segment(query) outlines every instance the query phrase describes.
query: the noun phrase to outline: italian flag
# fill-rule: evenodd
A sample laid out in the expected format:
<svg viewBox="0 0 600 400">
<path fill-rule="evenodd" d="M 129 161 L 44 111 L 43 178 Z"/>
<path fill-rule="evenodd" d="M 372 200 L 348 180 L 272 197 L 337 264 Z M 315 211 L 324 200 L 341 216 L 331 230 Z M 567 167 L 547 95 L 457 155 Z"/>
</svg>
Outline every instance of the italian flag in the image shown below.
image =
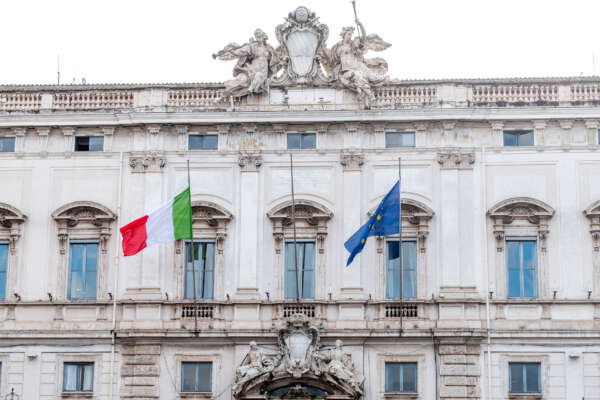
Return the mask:
<svg viewBox="0 0 600 400">
<path fill-rule="evenodd" d="M 120 229 L 122 237 L 122 246 L 124 256 L 131 256 L 136 254 L 145 248 L 155 244 L 172 242 L 179 239 L 192 238 L 192 217 L 190 187 L 188 187 L 173 199 L 153 212 L 131 222 Z"/>
</svg>

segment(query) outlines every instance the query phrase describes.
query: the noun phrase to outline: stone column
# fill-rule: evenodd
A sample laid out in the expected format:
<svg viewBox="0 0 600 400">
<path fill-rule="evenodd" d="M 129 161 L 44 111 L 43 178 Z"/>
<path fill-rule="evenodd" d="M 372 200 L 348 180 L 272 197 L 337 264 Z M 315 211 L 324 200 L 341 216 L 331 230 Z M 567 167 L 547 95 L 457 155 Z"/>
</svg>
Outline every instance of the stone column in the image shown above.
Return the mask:
<svg viewBox="0 0 600 400">
<path fill-rule="evenodd" d="M 439 373 L 440 385 L 439 390 L 440 396 L 440 400 L 461 399 L 480 399 L 480 357 L 481 351 L 479 343 L 471 343 L 460 340 L 449 340 L 441 339 L 439 346 L 440 362 L 440 369 Z"/>
<path fill-rule="evenodd" d="M 136 344 L 123 344 L 121 347 L 122 360 L 121 371 L 121 386 L 119 390 L 121 399 L 150 399 L 159 398 L 159 384 L 160 344 L 146 344 L 138 343 Z"/>
<path fill-rule="evenodd" d="M 361 183 L 361 168 L 364 162 L 364 155 L 354 152 L 343 152 L 340 156 L 340 163 L 343 168 L 343 236 L 345 240 L 351 236 L 364 222 L 366 215 L 361 208 L 361 196 L 362 192 Z M 341 296 L 344 298 L 359 298 L 364 296 L 361 279 L 361 270 L 362 258 L 361 254 L 357 255 L 352 264 L 348 267 L 345 266 L 348 254 L 345 250 L 340 264 L 342 280 L 341 285 Z"/>
<path fill-rule="evenodd" d="M 262 163 L 262 156 L 258 153 L 241 153 L 238 158 L 238 162 L 241 174 L 240 181 L 240 230 L 238 270 L 238 283 L 236 293 L 237 297 L 255 299 L 259 297 L 258 289 L 257 268 L 259 241 L 261 237 L 259 230 L 260 225 L 259 220 L 258 206 L 259 202 L 259 169 Z"/>
<path fill-rule="evenodd" d="M 441 198 L 441 209 L 439 215 L 441 226 L 441 249 L 442 271 L 440 291 L 448 298 L 463 298 L 476 296 L 476 289 L 474 265 L 474 255 L 471 247 L 462 245 L 466 243 L 473 243 L 475 239 L 472 225 L 463 222 L 472 220 L 475 206 L 473 198 L 473 166 L 475 157 L 473 152 L 467 152 L 456 149 L 438 152 L 438 162 L 440 166 Z"/>
</svg>

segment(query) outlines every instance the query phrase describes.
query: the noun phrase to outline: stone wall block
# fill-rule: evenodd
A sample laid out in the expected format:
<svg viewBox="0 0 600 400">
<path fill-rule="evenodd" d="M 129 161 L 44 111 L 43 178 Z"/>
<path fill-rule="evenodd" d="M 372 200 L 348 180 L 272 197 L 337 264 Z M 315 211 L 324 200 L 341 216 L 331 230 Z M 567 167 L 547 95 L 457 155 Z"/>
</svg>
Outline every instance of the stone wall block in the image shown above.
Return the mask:
<svg viewBox="0 0 600 400">
<path fill-rule="evenodd" d="M 467 395 L 467 388 L 463 386 L 442 386 L 440 389 L 439 394 L 440 392 L 440 398 L 465 398 Z"/>
<path fill-rule="evenodd" d="M 153 376 L 159 377 L 159 371 L 158 366 L 146 365 L 123 365 L 121 369 L 121 377 L 130 376 L 150 376 L 155 377 Z"/>
<path fill-rule="evenodd" d="M 451 354 L 461 355 L 462 354 L 466 354 L 466 346 L 464 345 L 440 345 L 439 349 L 439 353 L 442 355 Z"/>
<path fill-rule="evenodd" d="M 160 345 L 122 345 L 121 351 L 124 356 L 133 355 L 160 355 Z"/>
<path fill-rule="evenodd" d="M 441 358 L 441 362 L 444 364 L 466 364 L 467 362 L 467 356 L 463 354 L 464 355 L 457 354 L 453 354 L 451 355 L 442 355 Z"/>
<path fill-rule="evenodd" d="M 132 364 L 137 365 L 154 365 L 159 363 L 159 356 L 157 355 L 136 355 L 134 356 L 129 356 L 124 358 L 124 363 L 130 365 Z"/>
<path fill-rule="evenodd" d="M 137 397 L 144 398 L 159 398 L 159 391 L 158 386 L 123 386 L 120 391 L 122 399 L 123 398 Z"/>
</svg>

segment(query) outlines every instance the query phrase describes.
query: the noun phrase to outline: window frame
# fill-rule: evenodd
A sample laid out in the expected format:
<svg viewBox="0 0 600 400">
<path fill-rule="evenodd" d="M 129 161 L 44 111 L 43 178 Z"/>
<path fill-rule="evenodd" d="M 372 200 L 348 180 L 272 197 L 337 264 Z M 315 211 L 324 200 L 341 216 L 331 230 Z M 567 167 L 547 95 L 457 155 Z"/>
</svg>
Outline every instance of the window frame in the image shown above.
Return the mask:
<svg viewBox="0 0 600 400">
<path fill-rule="evenodd" d="M 74 137 L 73 144 L 73 152 L 78 153 L 91 153 L 104 152 L 104 139 L 105 139 L 103 135 L 77 135 Z M 91 144 L 92 138 L 100 138 L 102 142 L 102 144 L 101 149 L 97 150 L 93 150 L 91 149 L 92 143 Z M 88 150 L 79 150 L 77 149 L 78 145 L 78 141 L 84 139 L 87 138 L 88 140 Z"/>
<path fill-rule="evenodd" d="M 213 253 L 212 276 L 212 297 L 196 297 L 197 300 L 215 300 L 215 281 L 216 277 L 215 275 L 217 267 L 216 268 L 217 256 L 217 239 L 201 238 L 193 239 L 185 240 L 183 246 L 184 255 L 183 257 L 184 261 L 183 282 L 183 300 L 194 300 L 193 294 L 192 292 L 192 297 L 186 297 L 187 277 L 187 263 L 188 265 L 187 257 L 188 255 L 187 246 L 191 244 L 192 245 L 196 243 L 200 244 L 204 243 L 213 244 Z M 198 278 L 196 275 L 196 281 Z M 193 246 L 192 249 L 193 252 Z"/>
<path fill-rule="evenodd" d="M 99 271 L 101 263 L 101 245 L 99 240 L 89 239 L 74 239 L 69 241 L 69 249 L 67 279 L 67 291 L 66 296 L 67 300 L 72 301 L 95 301 L 98 299 L 99 285 Z M 72 244 L 97 244 L 96 269 L 96 281 L 95 294 L 94 298 L 73 298 L 71 291 L 72 287 L 71 285 L 72 277 L 72 264 L 73 260 L 72 251 Z M 83 270 L 85 267 L 85 262 L 82 266 Z M 86 249 L 86 255 L 87 253 L 87 247 Z M 85 260 L 88 257 L 84 257 Z"/>
<path fill-rule="evenodd" d="M 297 245 L 303 243 L 312 243 L 314 248 L 313 251 L 313 265 L 312 269 L 313 275 L 312 286 L 313 297 L 306 297 L 300 296 L 297 298 L 304 300 L 312 300 L 316 299 L 316 291 L 317 283 L 316 285 L 317 274 L 316 276 L 317 268 L 317 238 L 304 237 L 302 238 L 297 238 L 296 241 Z M 286 291 L 286 279 L 288 271 L 286 263 L 286 252 L 287 244 L 293 244 L 294 243 L 293 239 L 287 238 L 284 241 L 284 279 L 283 283 L 284 289 L 283 294 L 285 300 L 289 300 L 296 299 L 296 296 L 288 297 Z M 302 293 L 304 293 L 304 283 L 303 281 L 302 286 Z M 299 267 L 298 273 L 302 272 L 299 265 Z M 304 267 L 302 267 L 302 271 L 304 271 Z M 295 274 L 295 268 L 294 271 Z"/>
<path fill-rule="evenodd" d="M 10 243 L 6 240 L 0 239 L 0 246 L 6 246 L 6 264 L 2 272 L 2 266 L 0 263 L 0 274 L 4 273 L 4 287 L 0 287 L 0 302 L 6 301 L 6 296 L 8 291 L 9 275 L 10 253 Z M 2 290 L 5 293 L 2 297 Z"/>
<path fill-rule="evenodd" d="M 503 147 L 535 147 L 535 134 L 533 129 L 511 129 L 509 130 L 503 130 Z M 512 145 L 506 144 L 506 134 L 511 134 L 516 135 L 517 145 Z M 520 143 L 520 137 L 527 135 L 531 135 L 531 144 L 527 144 L 525 145 Z"/>
<path fill-rule="evenodd" d="M 206 395 L 213 393 L 213 377 L 214 363 L 211 361 L 189 361 L 185 360 L 179 362 L 180 370 L 180 384 L 179 389 L 180 393 L 187 395 L 189 394 Z M 210 373 L 208 382 L 210 386 L 210 391 L 184 391 L 184 364 L 193 364 L 197 365 L 202 364 L 208 364 L 210 367 Z M 194 382 L 196 387 L 196 385 L 200 382 Z"/>
<path fill-rule="evenodd" d="M 539 278 L 539 260 L 538 251 L 539 245 L 537 237 L 529 236 L 509 236 L 505 238 L 505 262 L 506 284 L 506 297 L 509 299 L 538 299 L 540 291 Z M 524 272 L 525 268 L 523 264 L 523 242 L 535 242 L 535 262 L 534 273 L 535 279 L 534 296 L 525 296 L 525 277 Z M 508 247 L 508 242 L 518 242 L 521 244 L 519 253 L 520 253 L 519 277 L 520 283 L 520 296 L 510 296 L 509 252 Z"/>
<path fill-rule="evenodd" d="M 218 353 L 205 352 L 194 350 L 185 354 L 175 353 L 172 359 L 174 363 L 174 377 L 176 384 L 176 390 L 180 397 L 185 398 L 203 398 L 210 399 L 215 392 L 222 389 L 222 385 L 228 385 L 229 381 L 223 381 L 222 367 L 223 365 L 222 358 L 222 354 Z M 203 392 L 181 392 L 182 386 L 182 370 L 181 363 L 183 362 L 208 362 L 212 363 L 211 380 L 211 390 L 214 391 L 209 393 Z M 172 392 L 161 392 L 161 396 Z"/>
<path fill-rule="evenodd" d="M 404 287 L 402 289 L 402 300 L 414 300 L 418 298 L 419 289 L 419 246 L 417 237 L 410 236 L 408 237 L 402 237 L 401 239 L 403 243 L 414 243 L 415 249 L 415 266 L 413 287 L 415 295 L 414 297 L 405 297 L 404 291 Z M 389 243 L 398 242 L 400 238 L 391 236 L 386 238 L 385 239 L 384 253 L 385 271 L 385 300 L 400 300 L 400 293 L 398 293 L 398 297 L 388 297 L 388 277 L 389 269 L 388 265 L 389 259 Z M 403 285 L 404 286 L 404 270 L 401 265 Z"/>
<path fill-rule="evenodd" d="M 217 151 L 219 148 L 219 135 L 215 133 L 189 133 L 187 136 L 187 150 L 190 151 Z M 192 149 L 191 146 L 192 138 L 195 137 L 201 137 L 203 138 L 202 143 L 204 143 L 204 137 L 208 137 L 206 136 L 215 137 L 216 139 L 216 147 L 214 148 L 196 148 Z"/>
<path fill-rule="evenodd" d="M 316 150 L 318 147 L 318 142 L 317 138 L 318 136 L 316 132 L 288 132 L 286 135 L 286 150 Z M 290 148 L 289 143 L 289 139 L 291 135 L 298 135 L 300 138 L 300 147 L 298 148 Z M 314 138 L 314 147 L 303 147 L 303 138 L 307 136 L 313 136 Z"/>
<path fill-rule="evenodd" d="M 414 131 L 385 131 L 384 144 L 386 149 L 410 148 L 415 148 L 416 146 L 416 132 Z M 389 144 L 388 143 L 388 137 L 391 137 L 391 135 L 398 135 L 402 137 L 402 136 L 411 135 L 412 137 L 412 145 L 405 145 L 393 146 Z"/>
<path fill-rule="evenodd" d="M 4 146 L 3 144 L 1 145 L 0 146 L 0 153 L 15 153 L 16 151 L 16 143 L 17 141 L 15 136 L 0 136 L 0 143 L 4 141 L 5 140 L 12 139 L 12 150 L 8 151 L 9 150 L 3 150 Z"/>
<path fill-rule="evenodd" d="M 542 372 L 541 374 L 542 367 L 541 362 L 535 362 L 513 361 L 508 361 L 508 375 L 509 389 L 508 393 L 511 395 L 542 395 Z M 535 365 L 538 367 L 537 372 L 537 384 L 539 388 L 539 391 L 528 391 L 527 379 L 527 375 L 525 371 L 525 365 Z M 512 391 L 512 365 L 521 365 L 521 373 L 523 376 L 523 387 L 524 391 Z"/>
<path fill-rule="evenodd" d="M 94 361 L 62 361 L 62 370 L 61 393 L 66 394 L 94 394 L 95 377 L 96 369 Z M 66 366 L 69 365 L 77 365 L 77 379 L 81 378 L 80 386 L 76 383 L 77 387 L 78 386 L 76 390 L 66 390 L 65 385 L 65 380 Z M 80 367 L 86 366 L 90 366 L 91 364 L 92 370 L 92 375 L 91 390 L 84 390 L 84 383 L 85 371 L 82 367 L 80 372 Z"/>
<path fill-rule="evenodd" d="M 413 395 L 418 394 L 419 382 L 419 363 L 416 361 L 386 361 L 384 364 L 385 385 L 384 394 L 401 395 L 406 395 L 410 394 Z M 414 365 L 415 369 L 415 383 L 414 383 L 416 391 L 401 390 L 399 391 L 388 391 L 388 383 L 387 379 L 388 375 L 388 365 L 394 365 L 392 364 L 403 365 Z M 402 379 L 401 382 L 402 390 L 404 387 L 404 382 Z M 403 366 L 401 374 L 403 375 L 404 369 Z"/>
</svg>

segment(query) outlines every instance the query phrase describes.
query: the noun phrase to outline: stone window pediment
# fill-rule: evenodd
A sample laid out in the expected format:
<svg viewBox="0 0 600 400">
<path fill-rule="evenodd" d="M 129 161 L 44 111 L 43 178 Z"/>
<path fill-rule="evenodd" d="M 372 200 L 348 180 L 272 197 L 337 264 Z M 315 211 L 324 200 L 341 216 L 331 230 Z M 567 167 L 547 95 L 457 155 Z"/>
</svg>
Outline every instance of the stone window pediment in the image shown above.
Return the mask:
<svg viewBox="0 0 600 400">
<path fill-rule="evenodd" d="M 542 201 L 526 197 L 518 197 L 505 200 L 498 203 L 488 211 L 488 216 L 493 220 L 493 232 L 497 242 L 497 251 L 502 252 L 504 247 L 505 231 L 507 226 L 511 225 L 515 227 L 522 226 L 536 227 L 538 236 L 540 243 L 540 251 L 546 252 L 546 237 L 549 232 L 549 221 L 555 213 L 554 209 Z"/>
<path fill-rule="evenodd" d="M 310 200 L 299 199 L 295 201 L 295 209 L 296 229 L 298 237 L 316 237 L 319 254 L 324 252 L 324 242 L 327 235 L 327 223 L 333 217 L 333 213 L 326 207 L 320 204 Z M 283 240 L 293 236 L 292 213 L 292 203 L 290 199 L 273 208 L 267 213 L 267 217 L 271 220 L 273 227 L 273 233 L 276 244 L 276 253 L 280 254 Z"/>
<path fill-rule="evenodd" d="M 78 238 L 94 237 L 99 239 L 102 253 L 106 253 L 107 249 L 107 243 L 110 236 L 110 224 L 118 218 L 110 209 L 100 204 L 89 201 L 76 201 L 61 207 L 52 214 L 52 218 L 57 222 L 60 247 L 60 253 L 65 254 L 69 237 L 76 231 Z"/>
<path fill-rule="evenodd" d="M 11 255 L 16 254 L 16 244 L 22 233 L 22 229 L 21 228 L 23 224 L 27 219 L 25 215 L 17 209 L 5 203 L 0 203 L 0 239 L 4 239 L 8 240 Z"/>
<path fill-rule="evenodd" d="M 419 251 L 423 253 L 426 249 L 426 239 L 429 233 L 429 221 L 435 214 L 431 208 L 416 200 L 403 198 L 401 199 L 402 217 L 402 228 L 403 234 L 418 238 L 419 242 Z M 378 238 L 377 250 L 378 254 L 383 252 L 383 238 Z M 367 214 L 370 218 L 377 209 L 378 204 L 369 210 Z"/>
<path fill-rule="evenodd" d="M 600 251 L 600 199 L 589 206 L 589 207 L 584 210 L 584 214 L 590 221 L 590 233 L 592 236 L 593 244 L 593 248 L 595 252 Z"/>
<path fill-rule="evenodd" d="M 215 203 L 208 201 L 192 201 L 192 222 L 195 235 L 206 237 L 214 238 L 216 242 L 219 254 L 223 254 L 223 243 L 227 235 L 227 226 L 233 217 L 231 213 L 223 207 Z"/>
</svg>

